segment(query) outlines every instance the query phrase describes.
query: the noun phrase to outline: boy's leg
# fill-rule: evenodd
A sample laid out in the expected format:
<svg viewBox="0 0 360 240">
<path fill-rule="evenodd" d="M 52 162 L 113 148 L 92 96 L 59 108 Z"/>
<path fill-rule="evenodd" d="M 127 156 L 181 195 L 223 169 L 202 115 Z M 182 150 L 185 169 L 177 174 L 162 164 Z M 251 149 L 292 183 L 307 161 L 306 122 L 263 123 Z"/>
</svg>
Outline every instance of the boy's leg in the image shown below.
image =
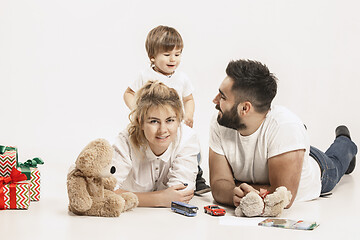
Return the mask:
<svg viewBox="0 0 360 240">
<path fill-rule="evenodd" d="M 198 172 L 196 180 L 196 187 L 195 194 L 198 195 L 211 191 L 211 189 L 206 183 L 205 179 L 202 177 L 203 171 L 198 164 Z"/>
<path fill-rule="evenodd" d="M 198 161 L 198 173 L 196 179 L 196 187 L 195 194 L 198 195 L 211 191 L 211 188 L 207 185 L 205 179 L 201 176 L 203 175 L 203 171 L 200 166 L 200 161 L 201 157 L 200 152 L 197 157 Z"/>
<path fill-rule="evenodd" d="M 351 140 L 349 136 L 342 135 L 336 134 L 336 138 L 333 143 L 328 149 L 325 153 L 314 147 L 310 147 L 310 155 L 314 157 L 318 162 L 320 166 L 321 170 L 321 174 L 322 188 L 321 192 L 324 193 L 331 191 L 336 185 L 340 180 L 343 175 L 348 171 L 349 166 L 351 162 L 355 162 L 355 156 L 357 152 L 357 148 L 355 144 Z"/>
</svg>

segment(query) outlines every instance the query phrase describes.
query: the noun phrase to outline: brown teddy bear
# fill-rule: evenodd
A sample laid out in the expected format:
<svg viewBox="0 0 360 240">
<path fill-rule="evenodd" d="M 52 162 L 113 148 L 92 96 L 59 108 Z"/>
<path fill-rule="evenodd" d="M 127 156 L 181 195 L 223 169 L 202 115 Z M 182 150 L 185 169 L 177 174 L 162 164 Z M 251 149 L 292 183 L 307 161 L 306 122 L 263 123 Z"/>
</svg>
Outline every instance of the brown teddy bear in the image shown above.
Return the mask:
<svg viewBox="0 0 360 240">
<path fill-rule="evenodd" d="M 246 196 L 241 199 L 240 204 L 235 210 L 235 215 L 239 217 L 241 216 L 254 217 L 258 216 L 267 217 L 275 217 L 280 216 L 284 208 L 290 203 L 292 196 L 291 192 L 286 189 L 288 188 L 281 186 L 276 189 L 272 194 L 268 194 L 268 191 L 264 189 L 260 189 L 260 193 L 254 192 L 256 191 L 249 192 Z"/>
<path fill-rule="evenodd" d="M 116 184 L 116 179 L 110 175 L 115 173 L 116 169 L 115 167 L 111 165 L 114 150 L 110 144 L 104 139 L 98 139 L 89 143 L 82 151 L 79 155 L 75 163 L 75 168 L 68 173 L 67 180 L 67 186 L 69 201 L 69 210 L 75 214 L 79 215 L 83 215 L 107 217 L 118 217 L 120 213 L 131 209 L 138 205 L 138 199 L 136 195 L 130 192 L 119 194 L 117 194 L 113 191 Z"/>
</svg>

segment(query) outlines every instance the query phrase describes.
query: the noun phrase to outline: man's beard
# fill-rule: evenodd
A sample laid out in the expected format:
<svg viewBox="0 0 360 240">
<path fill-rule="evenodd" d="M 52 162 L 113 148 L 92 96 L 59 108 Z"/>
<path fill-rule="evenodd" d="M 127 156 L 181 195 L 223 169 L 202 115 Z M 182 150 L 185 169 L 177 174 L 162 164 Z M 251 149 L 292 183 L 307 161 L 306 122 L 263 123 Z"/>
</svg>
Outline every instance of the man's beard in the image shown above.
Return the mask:
<svg viewBox="0 0 360 240">
<path fill-rule="evenodd" d="M 237 111 L 237 104 L 235 107 L 235 105 L 228 111 L 224 112 L 221 110 L 219 105 L 218 104 L 214 107 L 222 113 L 222 116 L 218 115 L 217 120 L 220 125 L 225 127 L 237 130 L 241 130 L 246 129 L 246 125 L 242 123 Z"/>
</svg>

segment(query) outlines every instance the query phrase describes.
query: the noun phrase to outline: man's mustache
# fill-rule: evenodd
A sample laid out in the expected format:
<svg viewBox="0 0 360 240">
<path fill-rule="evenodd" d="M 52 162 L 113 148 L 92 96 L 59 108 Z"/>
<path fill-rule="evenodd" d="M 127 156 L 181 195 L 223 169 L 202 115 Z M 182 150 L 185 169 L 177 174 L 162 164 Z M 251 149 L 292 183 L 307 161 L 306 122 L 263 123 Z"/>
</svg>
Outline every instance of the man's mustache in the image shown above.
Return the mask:
<svg viewBox="0 0 360 240">
<path fill-rule="evenodd" d="M 216 104 L 215 108 L 221 112 L 222 113 L 223 113 L 221 109 L 220 108 L 219 104 Z"/>
</svg>

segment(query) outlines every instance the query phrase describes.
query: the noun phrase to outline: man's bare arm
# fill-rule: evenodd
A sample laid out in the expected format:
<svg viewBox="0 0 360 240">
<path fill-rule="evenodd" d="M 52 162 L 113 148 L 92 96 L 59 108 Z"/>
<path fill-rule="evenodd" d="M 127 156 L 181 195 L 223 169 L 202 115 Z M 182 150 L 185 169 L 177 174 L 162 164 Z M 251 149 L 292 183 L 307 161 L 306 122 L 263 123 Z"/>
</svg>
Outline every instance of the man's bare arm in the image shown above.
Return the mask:
<svg viewBox="0 0 360 240">
<path fill-rule="evenodd" d="M 268 159 L 269 175 L 270 189 L 267 189 L 271 192 L 275 191 L 276 188 L 280 186 L 285 186 L 289 190 L 290 190 L 292 194 L 292 198 L 290 203 L 287 207 L 288 209 L 292 205 L 297 193 L 300 180 L 305 150 L 297 150 L 288 152 Z"/>
<path fill-rule="evenodd" d="M 233 177 L 233 173 L 229 164 L 225 156 L 217 154 L 209 147 L 209 161 L 210 179 L 210 183 L 212 191 L 212 194 L 215 200 L 220 203 L 232 206 L 234 205 L 233 200 L 234 195 L 233 190 L 236 186 Z"/>
</svg>

